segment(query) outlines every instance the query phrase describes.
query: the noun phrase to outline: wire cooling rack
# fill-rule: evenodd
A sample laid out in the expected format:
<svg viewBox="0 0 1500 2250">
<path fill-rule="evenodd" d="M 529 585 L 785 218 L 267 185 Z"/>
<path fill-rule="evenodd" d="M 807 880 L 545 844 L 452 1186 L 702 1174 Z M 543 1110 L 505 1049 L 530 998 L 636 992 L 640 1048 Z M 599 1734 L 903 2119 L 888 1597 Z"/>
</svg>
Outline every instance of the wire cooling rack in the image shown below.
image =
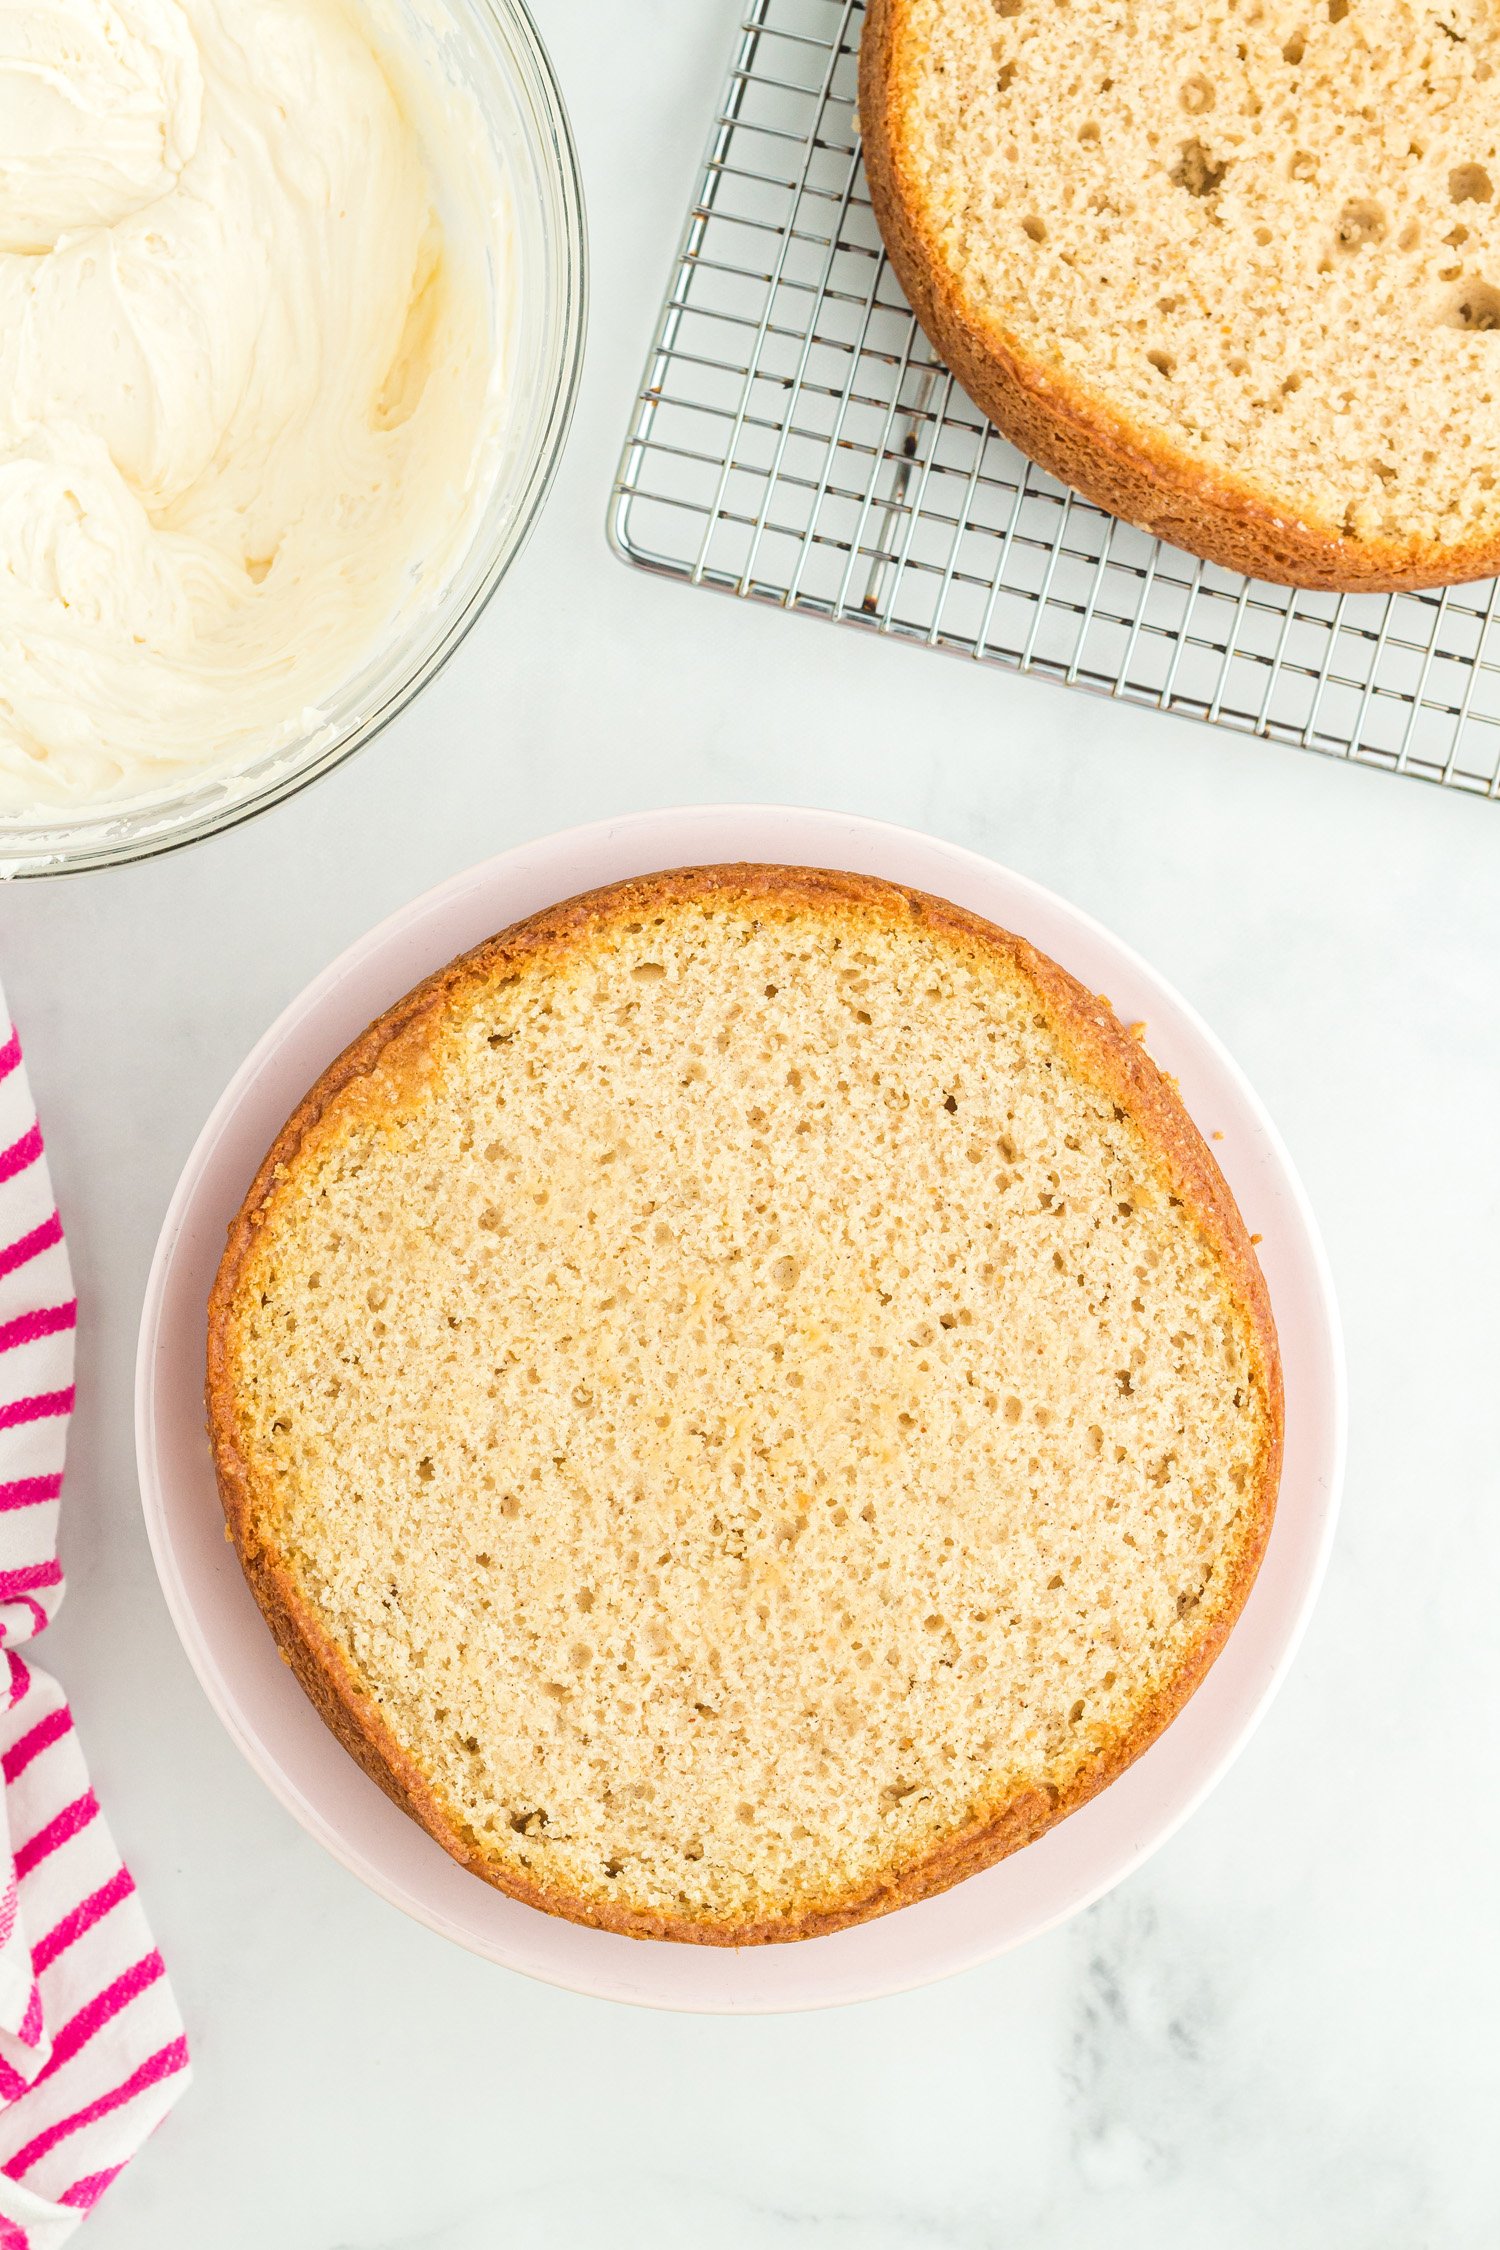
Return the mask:
<svg viewBox="0 0 1500 2250">
<path fill-rule="evenodd" d="M 885 261 L 859 158 L 854 96 L 863 0 L 751 0 L 642 385 L 610 511 L 610 541 L 626 559 L 657 573 L 1483 795 L 1500 796 L 1500 625 L 1496 583 L 1402 596 L 1296 593 L 1206 565 L 1103 513 L 1029 463 L 988 424 L 933 355 Z"/>
</svg>

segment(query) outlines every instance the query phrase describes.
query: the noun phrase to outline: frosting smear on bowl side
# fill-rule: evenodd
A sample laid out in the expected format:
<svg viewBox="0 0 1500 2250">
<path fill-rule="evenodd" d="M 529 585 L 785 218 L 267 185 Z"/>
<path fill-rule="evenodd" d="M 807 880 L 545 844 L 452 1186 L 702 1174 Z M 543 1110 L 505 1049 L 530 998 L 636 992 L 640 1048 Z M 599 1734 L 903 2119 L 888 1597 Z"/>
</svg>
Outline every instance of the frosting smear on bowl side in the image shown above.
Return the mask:
<svg viewBox="0 0 1500 2250">
<path fill-rule="evenodd" d="M 455 99 L 403 48 L 377 49 L 358 10 L 334 0 L 0 0 L 0 807 L 10 811 L 127 799 L 300 738 L 318 718 L 316 703 L 376 651 L 392 618 L 431 589 L 469 540 L 499 408 L 492 262 L 502 253 L 498 183 L 473 120 L 440 130 Z"/>
</svg>

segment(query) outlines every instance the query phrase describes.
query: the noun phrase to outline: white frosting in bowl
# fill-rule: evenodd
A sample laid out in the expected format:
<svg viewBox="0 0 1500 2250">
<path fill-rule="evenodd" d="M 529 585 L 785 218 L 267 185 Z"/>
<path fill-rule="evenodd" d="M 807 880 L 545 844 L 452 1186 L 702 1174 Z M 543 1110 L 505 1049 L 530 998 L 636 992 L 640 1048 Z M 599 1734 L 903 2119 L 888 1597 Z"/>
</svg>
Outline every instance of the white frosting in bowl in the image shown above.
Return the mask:
<svg viewBox="0 0 1500 2250">
<path fill-rule="evenodd" d="M 500 404 L 494 273 L 504 250 L 497 167 L 460 95 L 405 45 L 375 47 L 362 14 L 335 0 L 0 0 L 0 810 L 22 811 L 126 799 L 297 739 L 317 723 L 316 702 L 370 655 L 403 608 L 429 598 L 471 533 Z"/>
</svg>

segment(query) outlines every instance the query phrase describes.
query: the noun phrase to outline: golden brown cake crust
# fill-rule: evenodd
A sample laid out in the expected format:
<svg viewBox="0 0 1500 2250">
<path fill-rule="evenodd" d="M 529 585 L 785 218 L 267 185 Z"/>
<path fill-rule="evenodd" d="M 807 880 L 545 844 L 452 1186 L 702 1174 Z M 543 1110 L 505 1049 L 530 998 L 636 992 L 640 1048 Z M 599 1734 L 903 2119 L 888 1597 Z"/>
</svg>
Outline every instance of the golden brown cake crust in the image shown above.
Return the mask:
<svg viewBox="0 0 1500 2250">
<path fill-rule="evenodd" d="M 208 1428 L 228 1534 L 282 1654 L 330 1730 L 382 1790 L 462 1865 L 514 1898 L 578 1922 L 635 1937 L 742 1946 L 820 1936 L 942 1891 L 1032 1841 L 1105 1787 L 1155 1740 L 1200 1684 L 1224 1644 L 1255 1579 L 1270 1534 L 1280 1476 L 1283 1417 L 1280 1361 L 1269 1297 L 1248 1234 L 1217 1165 L 1168 1080 L 1101 999 L 1025 941 L 946 901 L 874 878 L 831 871 L 745 864 L 669 870 L 582 895 L 527 918 L 436 972 L 369 1026 L 315 1084 L 272 1145 L 233 1223 L 209 1302 L 206 1396 Z M 600 924 L 712 897 L 775 901 L 835 915 L 852 907 L 893 927 L 918 927 L 1026 979 L 1072 1068 L 1131 1116 L 1157 1155 L 1161 1183 L 1183 1202 L 1226 1273 L 1254 1338 L 1254 1377 L 1264 1396 L 1264 1438 L 1244 1536 L 1225 1596 L 1175 1672 L 1064 1789 L 1037 1790 L 987 1811 L 916 1862 L 849 1896 L 809 1901 L 803 1910 L 761 1922 L 718 1922 L 622 1908 L 541 1885 L 487 1857 L 394 1735 L 276 1553 L 259 1540 L 253 1478 L 238 1441 L 233 1367 L 237 1292 L 264 1213 L 337 1097 L 361 1080 L 379 1105 L 420 1095 L 428 1031 L 459 998 L 509 974 L 516 963 L 584 947 Z"/>
<path fill-rule="evenodd" d="M 1155 432 L 1137 427 L 1076 381 L 1023 348 L 995 309 L 976 302 L 958 283 L 934 235 L 908 152 L 909 120 L 918 74 L 909 0 L 869 0 L 859 60 L 859 117 L 870 196 L 891 263 L 921 326 L 964 390 L 999 430 L 1042 468 L 1110 513 L 1198 556 L 1252 578 L 1317 590 L 1367 592 L 1413 590 L 1488 578 L 1500 572 L 1500 539 L 1444 546 L 1418 538 L 1406 543 L 1333 535 L 1285 514 L 1242 479 L 1211 471 Z"/>
</svg>

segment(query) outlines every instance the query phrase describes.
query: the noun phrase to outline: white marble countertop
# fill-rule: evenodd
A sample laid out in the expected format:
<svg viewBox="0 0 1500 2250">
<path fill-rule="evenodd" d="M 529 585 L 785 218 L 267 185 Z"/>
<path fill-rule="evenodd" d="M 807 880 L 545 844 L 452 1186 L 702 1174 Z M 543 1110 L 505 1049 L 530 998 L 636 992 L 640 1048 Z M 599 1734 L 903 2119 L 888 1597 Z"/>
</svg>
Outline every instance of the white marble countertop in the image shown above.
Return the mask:
<svg viewBox="0 0 1500 2250">
<path fill-rule="evenodd" d="M 530 550 L 446 674 L 371 749 L 308 795 L 211 844 L 137 869 L 21 888 L 0 898 L 0 958 L 29 1057 L 81 1290 L 80 1397 L 63 1522 L 71 1591 L 47 1657 L 70 1689 L 101 1793 L 145 1894 L 197 2052 L 195 2088 L 89 2224 L 96 2250 L 698 2250 L 1073 2250 L 1490 2250 L 1500 2203 L 1496 1785 L 1496 1252 L 1500 1231 L 1500 812 L 1488 805 L 650 581 L 609 557 L 601 521 L 629 404 L 729 49 L 732 0 L 638 0 L 626 17 L 591 0 L 538 0 L 578 133 L 593 218 L 594 310 L 583 401 L 558 486 Z M 336 950 L 417 890 L 513 841 L 629 807 L 718 799 L 814 802 L 921 826 L 1003 859 L 1089 908 L 1161 967 L 1214 1023 L 1277 1115 L 1321 1217 L 1348 1324 L 1354 1436 L 1343 1526 L 1326 1591 L 1289 1684 L 1228 1780 L 1146 1869 L 1067 1929 L 941 1988 L 825 2016 L 725 2022 L 646 2015 L 549 1991 L 462 1955 L 366 1893 L 304 1836 L 239 1759 L 188 1671 L 157 1591 L 135 1496 L 130 1399 L 135 1323 L 152 1244 L 175 1175 L 212 1101 L 259 1030 Z"/>
</svg>

